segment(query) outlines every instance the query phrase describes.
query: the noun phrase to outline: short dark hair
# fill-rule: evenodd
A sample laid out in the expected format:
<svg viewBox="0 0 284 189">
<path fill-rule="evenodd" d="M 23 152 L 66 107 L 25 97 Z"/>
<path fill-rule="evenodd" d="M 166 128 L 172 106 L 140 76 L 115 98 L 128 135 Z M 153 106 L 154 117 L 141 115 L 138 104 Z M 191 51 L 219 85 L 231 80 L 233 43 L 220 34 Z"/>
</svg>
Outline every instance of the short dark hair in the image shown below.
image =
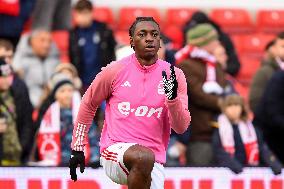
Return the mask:
<svg viewBox="0 0 284 189">
<path fill-rule="evenodd" d="M 274 39 L 270 41 L 266 44 L 265 49 L 265 51 L 268 51 L 270 47 L 272 47 L 275 43 L 276 40 Z"/>
<path fill-rule="evenodd" d="M 284 39 L 284 32 L 280 32 L 277 36 L 277 39 Z"/>
<path fill-rule="evenodd" d="M 134 32 L 137 24 L 140 22 L 145 21 L 149 21 L 154 22 L 158 27 L 160 31 L 160 27 L 159 24 L 155 21 L 153 17 L 137 17 L 136 19 L 132 24 L 129 29 L 129 36 L 132 37 L 133 37 Z"/>
<path fill-rule="evenodd" d="M 0 48 L 5 48 L 7 50 L 14 50 L 13 45 L 10 41 L 4 39 L 0 39 Z"/>
<path fill-rule="evenodd" d="M 75 4 L 74 9 L 77 11 L 89 10 L 92 11 L 93 7 L 92 3 L 88 0 L 80 0 Z"/>
</svg>

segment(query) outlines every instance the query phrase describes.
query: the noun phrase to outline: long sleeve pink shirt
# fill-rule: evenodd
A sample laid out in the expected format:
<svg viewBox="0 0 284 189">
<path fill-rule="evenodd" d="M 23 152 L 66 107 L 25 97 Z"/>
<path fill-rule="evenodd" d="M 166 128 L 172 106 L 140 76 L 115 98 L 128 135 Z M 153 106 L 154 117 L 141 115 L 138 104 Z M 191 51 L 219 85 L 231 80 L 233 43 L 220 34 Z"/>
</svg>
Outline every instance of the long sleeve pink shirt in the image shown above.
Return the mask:
<svg viewBox="0 0 284 189">
<path fill-rule="evenodd" d="M 187 128 L 191 119 L 188 109 L 188 105 L 187 86 L 185 77 L 181 69 L 175 68 L 176 75 L 178 83 L 178 95 L 176 99 L 172 100 L 168 100 L 164 93 L 162 81 L 162 71 L 165 70 L 170 76 L 170 64 L 162 60 L 158 59 L 156 63 L 150 66 L 142 66 L 138 61 L 134 53 L 132 55 L 111 63 L 97 75 L 83 97 L 75 124 L 72 141 L 71 148 L 77 151 L 83 151 L 87 141 L 86 137 L 97 108 L 103 100 L 106 100 L 105 120 L 100 142 L 100 148 L 101 152 L 110 145 L 120 142 L 132 143 L 136 143 L 147 147 L 153 151 L 155 155 L 156 162 L 165 163 L 166 159 L 166 151 L 170 135 L 170 129 L 172 128 L 178 133 L 183 133 Z"/>
</svg>

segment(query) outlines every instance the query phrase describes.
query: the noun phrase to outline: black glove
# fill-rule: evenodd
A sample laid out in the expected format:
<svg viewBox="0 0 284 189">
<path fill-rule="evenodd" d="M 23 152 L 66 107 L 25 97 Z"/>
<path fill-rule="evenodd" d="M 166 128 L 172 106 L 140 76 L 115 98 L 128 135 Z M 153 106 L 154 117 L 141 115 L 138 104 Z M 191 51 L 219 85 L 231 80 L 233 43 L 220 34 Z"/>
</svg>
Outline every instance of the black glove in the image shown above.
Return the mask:
<svg viewBox="0 0 284 189">
<path fill-rule="evenodd" d="M 167 79 L 167 75 L 165 71 L 162 71 L 163 83 L 165 95 L 167 96 L 168 100 L 172 100 L 176 98 L 177 96 L 178 83 L 176 79 L 175 70 L 174 72 L 174 67 L 175 66 L 171 65 L 170 70 L 171 74 L 170 72 L 170 77 L 171 78 Z"/>
<path fill-rule="evenodd" d="M 80 172 L 83 173 L 85 168 L 85 159 L 84 152 L 80 151 L 76 151 L 72 150 L 71 157 L 69 161 L 70 175 L 72 180 L 75 181 L 77 180 L 77 176 L 76 171 L 77 165 L 80 164 Z"/>
</svg>

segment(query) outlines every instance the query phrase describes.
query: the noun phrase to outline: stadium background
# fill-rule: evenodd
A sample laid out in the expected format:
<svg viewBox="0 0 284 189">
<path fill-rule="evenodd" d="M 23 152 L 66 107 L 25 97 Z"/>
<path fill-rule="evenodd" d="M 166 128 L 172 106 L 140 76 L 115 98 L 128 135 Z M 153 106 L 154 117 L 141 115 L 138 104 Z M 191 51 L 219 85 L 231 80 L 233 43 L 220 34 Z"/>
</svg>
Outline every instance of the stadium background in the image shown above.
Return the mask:
<svg viewBox="0 0 284 189">
<path fill-rule="evenodd" d="M 184 21 L 188 19 L 194 11 L 199 9 L 207 12 L 210 17 L 222 26 L 225 31 L 229 33 L 236 47 L 241 63 L 241 70 L 237 77 L 241 80 L 245 87 L 242 95 L 247 97 L 248 89 L 252 76 L 260 65 L 260 60 L 262 56 L 265 45 L 269 41 L 280 31 L 284 29 L 284 1 L 280 0 L 234 0 L 230 1 L 224 0 L 203 0 L 199 1 L 189 0 L 174 0 L 170 1 L 160 0 L 123 0 L 119 1 L 115 0 L 96 0 L 94 18 L 108 23 L 113 29 L 118 42 L 124 44 L 128 44 L 128 35 L 127 30 L 134 17 L 142 15 L 153 16 L 158 20 L 162 28 L 167 28 L 166 33 L 174 42 L 177 46 L 181 45 L 182 38 L 179 30 Z M 166 168 L 166 189 L 215 189 L 219 188 L 240 189 L 284 189 L 284 174 L 274 176 L 270 169 L 262 168 L 247 168 L 241 175 L 235 175 L 225 168 Z M 124 188 L 111 183 L 109 179 L 104 175 L 102 169 L 87 169 L 84 174 L 79 174 L 79 182 L 74 183 L 69 180 L 69 170 L 65 168 L 19 168 L 0 168 L 0 189 L 64 189 L 78 188 L 89 189 L 100 189 L 105 188 L 109 189 Z M 59 48 L 61 53 L 61 60 L 68 61 L 67 46 L 67 42 L 68 36 L 66 31 L 53 31 L 53 37 Z"/>
</svg>

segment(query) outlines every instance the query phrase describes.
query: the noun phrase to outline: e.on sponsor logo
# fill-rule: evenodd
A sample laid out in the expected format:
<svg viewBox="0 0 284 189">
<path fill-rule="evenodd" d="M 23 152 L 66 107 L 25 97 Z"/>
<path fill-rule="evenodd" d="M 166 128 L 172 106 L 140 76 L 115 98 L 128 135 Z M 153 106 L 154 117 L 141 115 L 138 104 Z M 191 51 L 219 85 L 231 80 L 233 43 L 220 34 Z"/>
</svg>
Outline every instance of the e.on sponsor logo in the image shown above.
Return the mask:
<svg viewBox="0 0 284 189">
<path fill-rule="evenodd" d="M 235 180 L 231 180 L 229 189 L 279 189 L 283 189 L 283 179 L 273 179 L 269 181 L 269 188 L 265 187 L 264 180 L 258 179 L 252 179 L 248 181 L 249 183 L 249 187 L 247 188 L 245 186 L 245 180 L 239 180 L 233 179 Z M 176 187 L 174 181 L 169 179 L 165 181 L 165 185 L 164 189 L 214 189 L 214 181 L 210 179 L 198 180 L 197 182 L 193 182 L 193 180 L 180 180 L 180 187 Z M 66 184 L 67 189 L 105 189 L 107 188 L 97 182 L 97 181 L 89 179 L 84 180 L 79 180 L 75 182 L 68 180 Z M 0 189 L 17 189 L 17 185 L 16 180 L 10 179 L 0 178 Z M 31 179 L 33 178 L 27 180 L 27 189 L 44 189 L 43 184 L 41 179 Z M 47 181 L 47 189 L 63 189 L 63 180 L 57 179 L 51 179 Z M 121 186 L 121 189 L 127 189 L 127 186 Z M 20 188 L 23 189 L 25 188 Z"/>
<path fill-rule="evenodd" d="M 145 106 L 140 106 L 135 109 L 136 108 L 131 108 L 131 106 L 130 102 L 122 102 L 118 103 L 118 109 L 122 115 L 128 116 L 131 112 L 134 112 L 134 115 L 138 117 L 144 116 L 149 117 L 153 116 L 151 115 L 156 115 L 159 119 L 161 115 L 163 110 L 163 107 L 159 107 L 155 109 L 156 108 Z"/>
</svg>

